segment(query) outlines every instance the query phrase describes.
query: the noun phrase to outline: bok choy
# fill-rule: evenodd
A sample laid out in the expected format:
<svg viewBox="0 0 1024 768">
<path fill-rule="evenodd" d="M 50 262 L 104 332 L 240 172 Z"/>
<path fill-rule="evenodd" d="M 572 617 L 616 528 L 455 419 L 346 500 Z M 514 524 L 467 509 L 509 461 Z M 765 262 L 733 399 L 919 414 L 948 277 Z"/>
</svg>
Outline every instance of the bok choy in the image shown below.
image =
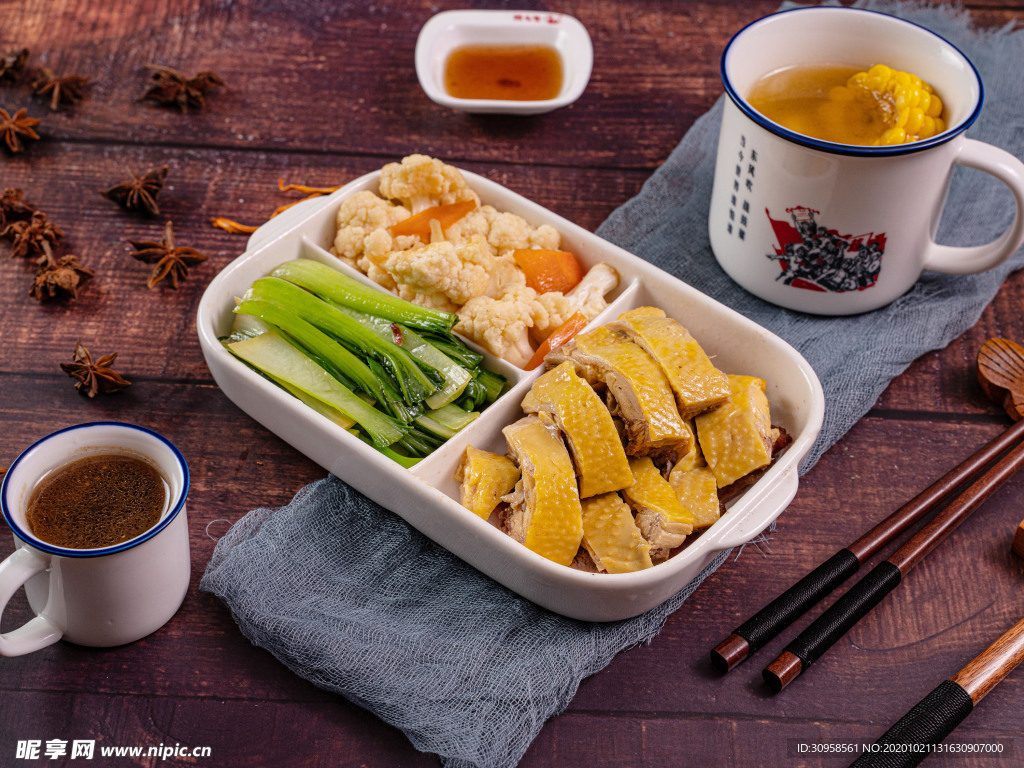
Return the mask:
<svg viewBox="0 0 1024 768">
<path fill-rule="evenodd" d="M 505 377 L 482 367 L 483 357 L 451 332 L 458 316 L 422 307 L 365 285 L 316 260 L 298 259 L 281 265 L 268 276 L 254 281 L 234 309 L 240 316 L 231 335 L 221 340 L 233 354 L 320 413 L 349 430 L 403 466 L 411 466 L 477 418 L 479 409 L 494 401 L 504 389 Z"/>
</svg>

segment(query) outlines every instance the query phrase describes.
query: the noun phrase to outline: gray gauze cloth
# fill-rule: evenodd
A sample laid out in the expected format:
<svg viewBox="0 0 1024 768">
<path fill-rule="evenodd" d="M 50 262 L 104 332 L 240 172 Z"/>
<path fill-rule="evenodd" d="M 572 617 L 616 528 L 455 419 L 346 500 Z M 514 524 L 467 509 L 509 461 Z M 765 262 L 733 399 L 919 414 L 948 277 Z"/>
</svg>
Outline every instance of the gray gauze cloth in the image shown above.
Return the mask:
<svg viewBox="0 0 1024 768">
<path fill-rule="evenodd" d="M 446 766 L 515 766 L 547 719 L 565 709 L 582 679 L 602 669 L 619 651 L 654 638 L 666 619 L 725 558 L 726 552 L 679 594 L 641 617 L 613 623 L 588 623 L 568 619 L 539 608 L 487 578 L 333 476 L 306 486 L 285 508 L 252 510 L 220 540 L 200 586 L 226 602 L 245 636 L 317 686 L 338 693 L 400 729 L 420 751 L 438 754 Z M 718 267 L 709 248 L 706 226 L 721 102 L 698 121 L 634 199 L 613 213 L 598 233 L 686 281 L 784 337 L 808 358 L 824 385 L 827 403 L 824 429 L 804 471 L 866 411 L 889 381 L 920 354 L 943 346 L 974 323 L 1011 269 L 1021 266 L 1021 254 L 1001 268 L 973 277 L 926 275 L 912 291 L 887 308 L 863 316 L 832 319 L 796 314 L 761 302 L 734 285 Z M 1024 31 L 973 31 L 964 13 L 870 1 L 863 6 L 900 15 L 934 30 L 961 48 L 979 68 L 989 96 L 981 117 L 969 135 L 1024 154 L 1024 82 L 1009 62 L 1024 61 Z M 989 241 L 1009 225 L 1013 208 L 1007 192 L 978 172 L 956 173 L 939 239 L 952 245 Z"/>
</svg>

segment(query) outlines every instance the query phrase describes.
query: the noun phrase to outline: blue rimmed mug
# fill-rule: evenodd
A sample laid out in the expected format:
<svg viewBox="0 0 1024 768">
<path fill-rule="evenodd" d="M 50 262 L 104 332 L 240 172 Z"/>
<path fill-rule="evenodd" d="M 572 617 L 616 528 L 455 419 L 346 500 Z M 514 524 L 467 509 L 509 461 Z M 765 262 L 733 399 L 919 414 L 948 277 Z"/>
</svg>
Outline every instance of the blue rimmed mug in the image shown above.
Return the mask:
<svg viewBox="0 0 1024 768">
<path fill-rule="evenodd" d="M 191 568 L 185 502 L 189 487 L 189 472 L 185 460 L 175 446 L 159 434 L 141 426 L 117 422 L 94 422 L 65 428 L 44 437 L 23 452 L 9 468 L 0 487 L 0 511 L 14 534 L 15 551 L 0 564 L 0 615 L 16 591 L 23 586 L 35 617 L 19 628 L 0 635 L 0 656 L 16 656 L 36 651 L 61 639 L 84 646 L 111 647 L 139 640 L 163 626 L 179 610 L 188 588 Z M 116 545 L 94 549 L 70 549 L 49 544 L 33 535 L 25 517 L 31 494 L 45 475 L 79 458 L 96 453 L 119 453 L 147 460 L 160 471 L 168 490 L 160 520 L 144 533 Z"/>
<path fill-rule="evenodd" d="M 885 14 L 854 8 L 816 7 L 784 11 L 751 23 L 734 36 L 723 53 L 721 71 L 726 92 L 709 216 L 709 236 L 714 255 L 727 274 L 748 291 L 777 305 L 814 314 L 847 315 L 883 307 L 910 289 L 924 270 L 956 274 L 978 273 L 1002 263 L 1024 243 L 1024 164 L 1008 152 L 964 136 L 981 111 L 984 87 L 974 66 L 955 46 L 925 28 Z M 800 135 L 762 116 L 745 100 L 753 84 L 764 76 L 788 67 L 819 64 L 866 68 L 878 64 L 913 73 L 932 86 L 944 101 L 948 129 L 927 140 L 892 146 L 856 146 L 833 143 Z M 934 242 L 955 165 L 986 171 L 1009 187 L 1016 204 L 1014 220 L 1000 237 L 982 246 L 954 247 Z"/>
</svg>

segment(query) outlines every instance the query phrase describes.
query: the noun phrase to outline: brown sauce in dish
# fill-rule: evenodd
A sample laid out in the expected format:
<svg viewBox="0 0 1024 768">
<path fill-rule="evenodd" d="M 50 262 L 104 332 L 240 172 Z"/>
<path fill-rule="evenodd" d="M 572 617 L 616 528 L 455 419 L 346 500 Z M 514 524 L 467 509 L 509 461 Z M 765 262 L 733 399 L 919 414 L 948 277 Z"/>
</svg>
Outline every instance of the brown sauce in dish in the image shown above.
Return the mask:
<svg viewBox="0 0 1024 768">
<path fill-rule="evenodd" d="M 158 470 L 147 461 L 126 454 L 104 453 L 83 457 L 53 471 L 42 479 L 31 495 L 26 515 L 30 531 L 39 539 L 63 548 L 84 549 L 107 547 L 127 541 L 149 530 L 159 521 L 166 502 L 166 483 Z"/>
<path fill-rule="evenodd" d="M 495 45 L 467 45 L 454 49 L 446 61 L 444 81 L 446 91 L 455 98 L 525 101 L 554 99 L 562 89 L 563 69 L 560 55 L 553 47 L 541 45 Z"/>
</svg>

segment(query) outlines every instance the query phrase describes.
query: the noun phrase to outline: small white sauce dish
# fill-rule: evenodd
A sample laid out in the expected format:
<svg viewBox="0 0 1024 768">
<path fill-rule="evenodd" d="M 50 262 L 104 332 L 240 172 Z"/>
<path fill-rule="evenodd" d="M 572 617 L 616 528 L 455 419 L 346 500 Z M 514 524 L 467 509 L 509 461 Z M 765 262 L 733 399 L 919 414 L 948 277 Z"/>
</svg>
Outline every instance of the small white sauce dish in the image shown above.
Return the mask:
<svg viewBox="0 0 1024 768">
<path fill-rule="evenodd" d="M 589 81 L 593 63 L 593 47 L 589 34 L 581 22 L 569 15 L 539 11 L 470 10 L 444 11 L 432 17 L 421 29 L 415 51 L 415 63 L 418 79 L 427 96 L 435 103 L 458 110 L 475 113 L 498 113 L 528 115 L 542 114 L 575 102 L 583 93 Z M 447 59 L 453 50 L 464 45 L 545 45 L 556 49 L 562 61 L 563 81 L 559 94 L 553 99 L 525 101 L 455 98 L 444 87 L 444 72 Z"/>
</svg>

